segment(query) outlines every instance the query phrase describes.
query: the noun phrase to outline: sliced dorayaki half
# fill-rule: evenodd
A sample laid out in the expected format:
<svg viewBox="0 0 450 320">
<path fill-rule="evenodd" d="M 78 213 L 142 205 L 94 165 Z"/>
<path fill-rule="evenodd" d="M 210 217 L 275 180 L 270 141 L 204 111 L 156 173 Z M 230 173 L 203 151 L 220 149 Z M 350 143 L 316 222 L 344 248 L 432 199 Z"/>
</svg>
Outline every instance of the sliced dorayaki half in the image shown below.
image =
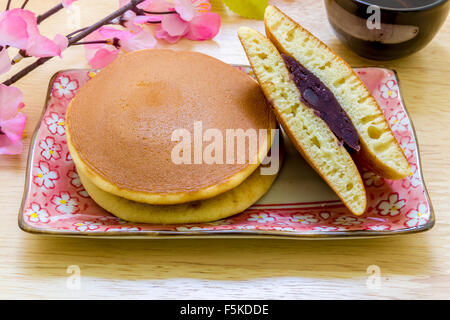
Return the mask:
<svg viewBox="0 0 450 320">
<path fill-rule="evenodd" d="M 265 13 L 265 19 L 266 35 L 281 53 L 289 57 L 318 78 L 332 93 L 355 127 L 359 136 L 361 151 L 355 154 L 355 158 L 361 158 L 370 169 L 382 176 L 389 179 L 403 179 L 411 174 L 410 166 L 402 150 L 394 136 L 382 112 L 375 99 L 350 66 L 342 59 L 333 52 L 322 42 L 301 26 L 287 16 L 274 6 L 267 6 Z"/>
<path fill-rule="evenodd" d="M 273 44 L 265 37 L 255 30 L 245 27 L 241 27 L 238 32 L 239 37 L 247 55 L 257 79 L 266 97 L 273 107 L 279 121 L 297 149 L 310 164 L 337 194 L 350 211 L 357 215 L 364 214 L 366 207 L 366 193 L 358 170 L 352 159 L 341 140 L 337 138 L 329 126 L 320 116 L 317 111 L 308 105 L 308 99 L 303 98 L 293 76 L 288 69 L 282 57 Z M 345 118 L 346 113 L 342 112 L 337 116 L 341 119 Z M 351 126 L 344 126 L 344 132 Z"/>
</svg>

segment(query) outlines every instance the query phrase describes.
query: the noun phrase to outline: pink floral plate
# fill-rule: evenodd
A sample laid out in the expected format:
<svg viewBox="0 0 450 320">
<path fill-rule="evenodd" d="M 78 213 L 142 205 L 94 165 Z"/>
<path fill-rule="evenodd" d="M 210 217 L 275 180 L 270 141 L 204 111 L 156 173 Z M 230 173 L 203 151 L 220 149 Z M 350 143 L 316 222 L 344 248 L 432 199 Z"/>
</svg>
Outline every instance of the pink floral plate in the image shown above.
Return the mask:
<svg viewBox="0 0 450 320">
<path fill-rule="evenodd" d="M 99 70 L 68 70 L 59 72 L 51 79 L 47 102 L 38 126 L 33 136 L 29 155 L 24 195 L 19 215 L 19 227 L 27 232 L 57 235 L 145 238 L 190 237 L 276 237 L 305 239 L 383 236 L 419 232 L 431 229 L 435 221 L 433 210 L 424 183 L 421 171 L 416 137 L 400 93 L 397 76 L 394 71 L 380 68 L 358 68 L 357 72 L 378 101 L 412 167 L 413 175 L 405 179 L 397 181 L 386 180 L 363 168 L 361 172 L 368 194 L 368 208 L 366 213 L 359 217 L 353 216 L 324 182 L 305 162 L 286 139 L 287 156 L 278 178 L 267 194 L 257 203 L 243 213 L 216 222 L 184 225 L 169 225 L 139 224 L 123 221 L 108 213 L 96 204 L 82 186 L 67 147 L 65 132 L 65 114 L 68 104 L 80 87 L 96 74 Z M 235 66 L 245 72 L 252 73 L 248 66 Z"/>
</svg>

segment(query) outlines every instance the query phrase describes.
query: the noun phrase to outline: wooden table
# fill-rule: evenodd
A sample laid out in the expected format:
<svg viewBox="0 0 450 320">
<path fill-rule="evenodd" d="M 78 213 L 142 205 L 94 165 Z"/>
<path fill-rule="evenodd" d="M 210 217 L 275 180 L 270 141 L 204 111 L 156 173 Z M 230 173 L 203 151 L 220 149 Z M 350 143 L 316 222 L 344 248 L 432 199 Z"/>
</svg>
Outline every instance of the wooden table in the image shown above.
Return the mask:
<svg viewBox="0 0 450 320">
<path fill-rule="evenodd" d="M 17 227 L 17 215 L 22 196 L 29 139 L 25 139 L 25 150 L 19 156 L 0 156 L 0 211 L 2 222 L 0 226 L 0 298 L 232 298 L 265 299 L 340 298 L 450 298 L 450 87 L 450 19 L 428 48 L 408 58 L 382 63 L 362 59 L 347 49 L 335 38 L 327 21 L 322 0 L 273 1 L 327 43 L 353 66 L 380 65 L 397 69 L 401 82 L 401 88 L 410 114 L 417 130 L 423 164 L 424 175 L 437 216 L 437 225 L 430 231 L 422 234 L 370 240 L 313 241 L 273 240 L 114 240 L 49 237 L 26 234 Z M 28 117 L 26 131 L 31 135 L 42 109 L 50 76 L 60 69 L 86 67 L 82 48 L 71 48 L 65 52 L 63 59 L 56 58 L 42 66 L 16 84 L 24 93 L 25 111 Z M 246 63 L 247 61 L 236 35 L 237 26 L 248 25 L 263 31 L 263 22 L 243 19 L 229 12 L 219 1 L 214 1 L 213 10 L 220 13 L 223 21 L 220 33 L 213 41 L 195 42 L 184 40 L 172 47 L 202 51 L 230 63 Z M 75 14 L 80 9 L 82 26 L 92 23 L 117 8 L 117 0 L 80 0 L 74 10 Z M 44 34 L 53 36 L 56 32 L 67 33 L 75 28 L 68 21 L 67 12 L 60 12 L 43 23 L 41 29 Z M 30 1 L 29 9 L 42 13 L 59 1 L 53 0 Z M 367 271 L 369 266 L 378 266 L 381 273 L 380 286 L 372 286 Z M 81 287 L 70 285 L 71 266 L 79 266 L 81 274 Z M 18 7 L 23 1 L 15 0 L 14 4 Z"/>
</svg>

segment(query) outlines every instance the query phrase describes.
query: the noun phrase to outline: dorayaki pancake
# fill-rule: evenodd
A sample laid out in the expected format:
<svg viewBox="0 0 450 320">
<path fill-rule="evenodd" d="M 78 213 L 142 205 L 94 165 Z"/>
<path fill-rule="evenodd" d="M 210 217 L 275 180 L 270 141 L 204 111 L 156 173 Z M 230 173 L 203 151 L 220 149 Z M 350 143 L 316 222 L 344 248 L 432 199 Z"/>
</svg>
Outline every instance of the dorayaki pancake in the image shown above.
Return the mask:
<svg viewBox="0 0 450 320">
<path fill-rule="evenodd" d="M 176 204 L 214 197 L 239 185 L 256 169 L 270 148 L 270 134 L 262 140 L 256 149 L 249 148 L 246 138 L 245 159 L 241 164 L 236 160 L 227 164 L 226 130 L 264 130 L 276 128 L 276 121 L 257 82 L 242 72 L 212 57 L 200 53 L 153 49 L 134 52 L 122 55 L 83 86 L 68 108 L 66 126 L 68 146 L 77 168 L 99 189 L 126 199 L 150 204 L 167 205 Z M 200 136 L 200 142 L 194 135 L 194 124 L 200 122 L 202 133 L 209 129 L 217 129 L 223 134 L 223 163 L 208 164 L 201 158 L 201 154 L 212 141 Z M 172 135 L 176 129 L 185 129 L 190 135 L 190 164 L 173 162 L 172 152 L 182 138 L 173 139 Z M 196 165 L 194 156 L 200 149 L 200 163 Z"/>
<path fill-rule="evenodd" d="M 268 175 L 261 175 L 259 169 L 255 170 L 245 181 L 235 188 L 214 197 L 207 199 L 175 205 L 152 205 L 129 200 L 104 191 L 96 186 L 87 176 L 83 171 L 78 169 L 78 173 L 82 183 L 86 190 L 96 203 L 112 214 L 124 220 L 139 223 L 172 224 L 211 222 L 228 217 L 241 212 L 245 210 L 259 200 L 269 189 L 276 178 L 278 174 Z"/>
<path fill-rule="evenodd" d="M 353 214 L 360 215 L 364 213 L 367 205 L 365 188 L 357 168 L 345 147 L 337 138 L 328 125 L 311 107 L 307 106 L 294 81 L 294 77 L 288 70 L 282 57 L 270 40 L 251 28 L 241 27 L 238 32 L 239 37 L 255 74 L 267 98 L 271 102 L 278 119 L 290 139 L 301 154 L 336 193 Z"/>
<path fill-rule="evenodd" d="M 274 6 L 267 6 L 264 19 L 267 36 L 276 47 L 279 52 L 289 57 L 313 74 L 330 90 L 355 127 L 358 134 L 361 146 L 361 151 L 355 154 L 355 158 L 360 158 L 364 160 L 364 165 L 368 166 L 371 170 L 388 179 L 403 179 L 411 174 L 410 166 L 402 150 L 394 136 L 384 115 L 375 99 L 350 66 L 321 41 Z"/>
</svg>

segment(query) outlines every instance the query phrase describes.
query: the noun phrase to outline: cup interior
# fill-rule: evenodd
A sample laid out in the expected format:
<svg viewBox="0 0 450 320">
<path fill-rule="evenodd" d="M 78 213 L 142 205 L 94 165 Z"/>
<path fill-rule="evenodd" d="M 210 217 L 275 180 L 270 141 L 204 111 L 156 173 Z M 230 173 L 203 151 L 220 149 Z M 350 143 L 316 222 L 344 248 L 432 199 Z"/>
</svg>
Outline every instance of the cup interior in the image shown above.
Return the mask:
<svg viewBox="0 0 450 320">
<path fill-rule="evenodd" d="M 353 2 L 367 6 L 373 5 L 377 5 L 381 9 L 387 11 L 392 11 L 409 12 L 429 10 L 442 4 L 450 0 L 431 0 L 424 4 L 424 0 L 352 0 Z"/>
</svg>

